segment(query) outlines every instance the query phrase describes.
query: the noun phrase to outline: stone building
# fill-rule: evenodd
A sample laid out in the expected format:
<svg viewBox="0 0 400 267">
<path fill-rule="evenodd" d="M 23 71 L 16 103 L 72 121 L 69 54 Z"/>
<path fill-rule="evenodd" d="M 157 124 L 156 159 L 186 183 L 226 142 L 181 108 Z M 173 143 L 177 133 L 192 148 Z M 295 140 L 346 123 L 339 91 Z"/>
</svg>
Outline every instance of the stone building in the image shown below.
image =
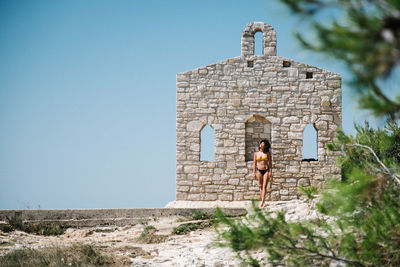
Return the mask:
<svg viewBox="0 0 400 267">
<path fill-rule="evenodd" d="M 341 127 L 341 75 L 276 55 L 276 33 L 270 25 L 260 22 L 254 22 L 247 25 L 242 34 L 240 56 L 189 71 L 177 74 L 176 133 L 176 200 L 210 201 L 217 200 L 227 201 L 250 200 L 259 196 L 258 182 L 253 179 L 253 153 L 257 150 L 260 139 L 266 138 L 270 140 L 273 165 L 273 179 L 267 193 L 267 200 L 287 200 L 299 198 L 298 187 L 301 183 L 305 186 L 312 185 L 319 187 L 327 175 L 340 178 L 340 169 L 335 166 L 334 154 L 327 150 L 327 146 L 334 138 L 336 128 Z M 201 132 L 207 124 L 214 130 L 215 146 L 215 161 L 200 161 Z M 312 125 L 317 133 L 317 159 L 313 161 L 305 161 L 302 156 L 303 142 L 303 131 L 307 125 Z M 263 55 L 254 55 L 254 35 L 258 32 L 262 32 Z"/>
</svg>

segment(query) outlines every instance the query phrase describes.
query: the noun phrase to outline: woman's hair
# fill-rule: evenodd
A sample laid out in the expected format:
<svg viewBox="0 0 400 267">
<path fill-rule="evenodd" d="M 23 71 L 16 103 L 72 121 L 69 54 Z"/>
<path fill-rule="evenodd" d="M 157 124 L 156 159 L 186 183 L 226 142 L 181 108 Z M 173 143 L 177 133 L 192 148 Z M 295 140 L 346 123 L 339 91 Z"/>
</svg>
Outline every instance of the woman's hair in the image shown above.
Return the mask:
<svg viewBox="0 0 400 267">
<path fill-rule="evenodd" d="M 259 146 L 262 142 L 263 143 L 265 144 L 264 149 L 263 153 L 264 151 L 264 153 L 268 153 L 270 149 L 271 146 L 269 141 L 266 139 L 264 139 L 260 141 L 259 144 Z"/>
</svg>

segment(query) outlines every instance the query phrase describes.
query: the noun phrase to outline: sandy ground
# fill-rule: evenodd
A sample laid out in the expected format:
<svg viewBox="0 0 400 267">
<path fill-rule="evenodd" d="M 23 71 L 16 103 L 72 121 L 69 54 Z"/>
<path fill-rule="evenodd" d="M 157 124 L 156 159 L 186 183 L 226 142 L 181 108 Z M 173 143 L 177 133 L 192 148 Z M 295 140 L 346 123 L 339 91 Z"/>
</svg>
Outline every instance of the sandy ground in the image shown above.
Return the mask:
<svg viewBox="0 0 400 267">
<path fill-rule="evenodd" d="M 155 234 L 165 236 L 164 242 L 153 244 L 143 244 L 137 239 L 144 230 L 145 225 L 139 224 L 134 226 L 116 227 L 99 227 L 79 229 L 73 228 L 69 228 L 62 236 L 40 236 L 17 231 L 9 233 L 4 233 L 0 231 L 0 255 L 3 255 L 15 249 L 24 248 L 40 248 L 52 246 L 67 246 L 75 243 L 90 244 L 100 248 L 103 252 L 117 256 L 123 256 L 129 258 L 132 262 L 132 266 L 211 266 L 215 267 L 222 266 L 239 266 L 240 262 L 229 248 L 221 248 L 214 245 L 217 235 L 212 227 L 199 230 L 193 231 L 185 235 L 176 235 L 172 234 L 172 229 L 180 224 L 185 223 L 191 219 L 182 217 L 170 217 L 166 218 L 155 218 L 147 224 L 153 226 L 157 229 Z M 310 204 L 299 200 L 294 201 L 278 202 L 269 202 L 266 209 L 270 211 L 286 211 L 286 218 L 293 221 L 306 219 L 310 219 L 317 216 L 316 212 L 310 208 Z M 264 256 L 263 252 L 256 253 L 257 258 L 261 258 Z"/>
</svg>

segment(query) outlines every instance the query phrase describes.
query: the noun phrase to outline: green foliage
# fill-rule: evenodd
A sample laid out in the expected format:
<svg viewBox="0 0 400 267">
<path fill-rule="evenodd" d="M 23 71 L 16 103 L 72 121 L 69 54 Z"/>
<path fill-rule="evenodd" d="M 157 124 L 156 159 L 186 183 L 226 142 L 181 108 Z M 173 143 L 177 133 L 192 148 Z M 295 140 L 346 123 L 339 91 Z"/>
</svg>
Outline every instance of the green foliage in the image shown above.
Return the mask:
<svg viewBox="0 0 400 267">
<path fill-rule="evenodd" d="M 14 228 L 9 224 L 0 224 L 0 231 L 4 231 L 2 232 L 7 233 L 14 231 Z"/>
<path fill-rule="evenodd" d="M 182 224 L 177 227 L 174 227 L 172 231 L 173 234 L 175 234 L 179 235 L 188 233 L 195 230 L 199 229 L 199 224 L 195 223 L 188 223 L 186 224 Z"/>
<path fill-rule="evenodd" d="M 196 210 L 192 215 L 192 218 L 195 220 L 200 220 L 209 219 L 209 215 L 208 217 L 204 212 L 200 210 Z"/>
<path fill-rule="evenodd" d="M 344 62 L 353 75 L 352 86 L 360 95 L 359 102 L 360 106 L 371 111 L 374 115 L 381 116 L 389 115 L 393 118 L 400 118 L 400 95 L 393 99 L 385 95 L 380 87 L 383 81 L 392 78 L 400 60 L 400 5 L 398 0 L 369 1 L 351 0 L 280 0 L 295 14 L 300 16 L 303 21 L 309 22 L 315 34 L 310 42 L 302 34 L 298 33 L 296 35 L 301 44 L 307 49 L 323 53 Z"/>
<path fill-rule="evenodd" d="M 96 228 L 94 231 L 94 232 L 99 233 L 108 233 L 115 232 L 116 229 L 114 228 Z"/>
<path fill-rule="evenodd" d="M 212 220 L 216 217 L 215 216 L 214 214 L 208 214 L 204 212 L 201 210 L 196 210 L 189 216 L 181 217 L 176 220 L 176 222 L 182 222 L 194 220 Z"/>
<path fill-rule="evenodd" d="M 212 226 L 213 222 L 211 221 L 203 221 L 205 222 L 191 223 L 187 223 L 179 225 L 178 227 L 174 227 L 172 231 L 173 234 L 182 235 L 182 234 L 186 234 L 192 231 L 198 230 L 199 229 L 203 229 Z"/>
<path fill-rule="evenodd" d="M 301 183 L 299 186 L 299 192 L 300 192 L 305 195 L 308 199 L 314 199 L 316 194 L 318 193 L 318 191 L 316 187 L 312 186 L 307 187 L 303 187 L 303 186 Z"/>
<path fill-rule="evenodd" d="M 334 262 L 338 262 L 353 266 L 400 266 L 400 186 L 393 177 L 400 172 L 398 156 L 400 151 L 398 142 L 399 128 L 393 121 L 389 121 L 383 130 L 372 130 L 367 123 L 363 126 L 356 125 L 356 137 L 347 136 L 339 130 L 337 140 L 331 145 L 331 149 L 341 151 L 342 156 L 337 160 L 345 172 L 345 177 L 342 181 L 332 180 L 326 183 L 321 199 L 317 204 L 318 210 L 325 215 L 313 221 L 293 222 L 286 221 L 284 213 L 272 214 L 263 211 L 253 205 L 253 214 L 241 220 L 227 218 L 219 209 L 217 213 L 218 223 L 227 226 L 227 230 L 219 231 L 220 245 L 231 247 L 242 259 L 244 264 L 255 266 L 255 261 L 251 256 L 251 250 L 262 248 L 266 251 L 268 256 L 265 260 L 274 265 L 303 266 L 326 266 Z M 388 164 L 391 168 L 386 168 L 380 163 Z M 247 257 L 242 257 L 242 252 L 246 252 Z"/>
</svg>

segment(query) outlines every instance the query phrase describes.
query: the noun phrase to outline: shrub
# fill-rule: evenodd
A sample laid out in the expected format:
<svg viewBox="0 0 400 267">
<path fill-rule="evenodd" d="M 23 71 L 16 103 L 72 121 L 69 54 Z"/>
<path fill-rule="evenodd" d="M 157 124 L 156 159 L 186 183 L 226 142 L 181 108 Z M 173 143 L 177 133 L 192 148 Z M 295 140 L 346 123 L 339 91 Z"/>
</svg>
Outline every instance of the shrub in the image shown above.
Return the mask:
<svg viewBox="0 0 400 267">
<path fill-rule="evenodd" d="M 32 223 L 30 222 L 26 223 L 19 219 L 11 218 L 13 219 L 7 218 L 9 224 L 13 229 L 23 231 L 27 233 L 31 233 L 41 235 L 49 236 L 56 235 L 61 235 L 65 233 L 66 228 L 54 223 L 49 224 L 37 223 Z"/>
<path fill-rule="evenodd" d="M 163 235 L 159 235 L 155 234 L 157 230 L 154 226 L 150 225 L 146 225 L 143 231 L 137 239 L 138 242 L 147 244 L 160 243 L 165 242 L 165 241 L 168 237 L 169 236 Z"/>
<path fill-rule="evenodd" d="M 174 227 L 172 231 L 173 234 L 182 235 L 182 234 L 186 234 L 192 231 L 198 230 L 199 229 L 203 229 L 212 226 L 213 222 L 211 221 L 207 221 L 203 222 L 195 223 L 190 223 L 182 224 L 177 227 Z"/>
</svg>

